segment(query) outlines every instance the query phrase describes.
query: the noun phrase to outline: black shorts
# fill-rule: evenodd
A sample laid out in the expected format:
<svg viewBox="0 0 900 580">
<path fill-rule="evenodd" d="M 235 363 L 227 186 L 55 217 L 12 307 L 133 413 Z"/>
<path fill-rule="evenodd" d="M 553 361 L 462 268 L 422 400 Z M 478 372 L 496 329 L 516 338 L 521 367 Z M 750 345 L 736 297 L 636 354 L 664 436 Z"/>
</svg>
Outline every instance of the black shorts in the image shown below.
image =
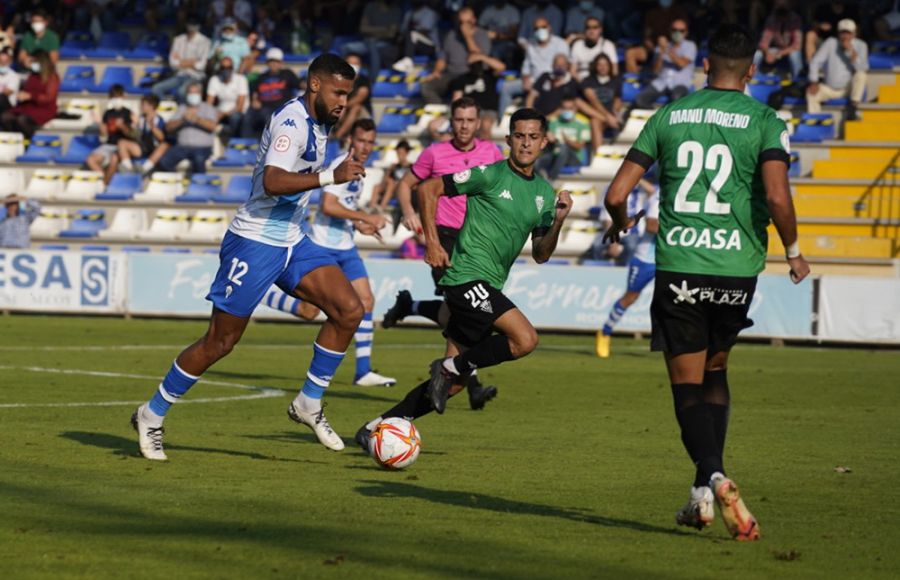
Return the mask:
<svg viewBox="0 0 900 580">
<path fill-rule="evenodd" d="M 455 244 L 460 230 L 443 226 L 437 226 L 439 241 L 444 250 L 447 252 L 448 256 L 452 256 Z M 442 287 L 438 284 L 440 280 L 447 271 L 443 268 L 436 268 L 432 267 L 431 273 L 435 286 L 435 295 L 443 295 Z"/>
<path fill-rule="evenodd" d="M 455 286 L 441 286 L 450 315 L 444 336 L 466 347 L 471 347 L 490 336 L 495 320 L 516 306 L 501 291 L 492 287 L 486 282 L 478 280 Z"/>
<path fill-rule="evenodd" d="M 754 295 L 757 277 L 738 277 L 686 274 L 663 271 L 657 271 L 651 310 L 652 333 L 651 350 L 676 355 L 707 350 L 709 355 L 728 350 L 736 344 L 738 333 L 754 324 L 747 316 Z"/>
</svg>

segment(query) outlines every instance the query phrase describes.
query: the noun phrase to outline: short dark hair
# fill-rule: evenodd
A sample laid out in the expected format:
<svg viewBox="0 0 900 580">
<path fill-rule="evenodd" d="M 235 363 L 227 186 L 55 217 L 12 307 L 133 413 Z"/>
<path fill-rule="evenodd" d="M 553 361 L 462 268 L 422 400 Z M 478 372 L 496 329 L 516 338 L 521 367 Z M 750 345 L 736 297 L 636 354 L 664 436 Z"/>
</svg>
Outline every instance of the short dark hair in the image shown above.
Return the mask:
<svg viewBox="0 0 900 580">
<path fill-rule="evenodd" d="M 339 75 L 350 80 L 355 80 L 356 74 L 352 67 L 342 58 L 336 54 L 328 53 L 324 53 L 313 60 L 309 67 L 308 72 L 309 77 L 321 75 Z"/>
<path fill-rule="evenodd" d="M 400 149 L 406 149 L 404 150 L 410 151 L 412 148 L 408 141 L 404 139 L 405 140 L 401 140 L 396 144 L 395 149 L 399 150 Z"/>
<path fill-rule="evenodd" d="M 542 132 L 546 132 L 548 129 L 548 122 L 546 116 L 545 116 L 537 110 L 533 108 L 521 108 L 514 112 L 510 119 L 510 124 L 509 129 L 511 134 L 517 122 L 521 121 L 536 120 L 540 122 Z"/>
<path fill-rule="evenodd" d="M 376 126 L 374 122 L 371 118 L 362 118 L 355 121 L 351 127 L 351 134 L 355 133 L 357 129 L 359 129 L 365 132 L 374 131 L 376 130 Z"/>
<path fill-rule="evenodd" d="M 757 47 L 749 33 L 742 26 L 735 24 L 723 24 L 716 29 L 710 38 L 708 45 L 710 57 L 717 57 L 729 60 L 741 60 L 752 59 Z"/>
<path fill-rule="evenodd" d="M 601 19 L 594 16 L 588 16 L 585 20 L 585 26 L 591 21 L 596 21 L 600 26 L 602 29 L 603 24 Z"/>
<path fill-rule="evenodd" d="M 111 86 L 108 93 L 110 97 L 118 95 L 125 95 L 125 89 L 122 84 L 116 83 Z"/>
<path fill-rule="evenodd" d="M 160 100 L 158 96 L 152 93 L 149 93 L 142 96 L 141 101 L 144 102 L 150 103 L 155 110 L 159 106 Z"/>
<path fill-rule="evenodd" d="M 457 99 L 452 102 L 450 107 L 451 117 L 458 109 L 465 108 L 475 108 L 478 114 L 480 115 L 481 109 L 477 102 L 473 98 L 464 96 Z"/>
<path fill-rule="evenodd" d="M 353 51 L 349 51 L 351 52 L 347 52 L 344 56 L 344 60 L 352 56 L 357 58 L 363 61 L 364 59 L 362 54 L 358 52 Z"/>
</svg>

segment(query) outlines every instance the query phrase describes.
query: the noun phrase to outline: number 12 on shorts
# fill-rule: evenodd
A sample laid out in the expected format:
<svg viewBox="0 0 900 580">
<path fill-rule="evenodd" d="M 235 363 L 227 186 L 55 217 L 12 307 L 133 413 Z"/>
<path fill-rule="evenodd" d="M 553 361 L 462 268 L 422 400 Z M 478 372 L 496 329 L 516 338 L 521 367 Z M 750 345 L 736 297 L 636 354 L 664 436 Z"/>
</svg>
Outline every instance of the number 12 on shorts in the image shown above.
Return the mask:
<svg viewBox="0 0 900 580">
<path fill-rule="evenodd" d="M 230 282 L 238 286 L 242 286 L 241 278 L 247 274 L 249 270 L 248 264 L 238 258 L 232 258 L 231 268 L 227 277 Z"/>
</svg>

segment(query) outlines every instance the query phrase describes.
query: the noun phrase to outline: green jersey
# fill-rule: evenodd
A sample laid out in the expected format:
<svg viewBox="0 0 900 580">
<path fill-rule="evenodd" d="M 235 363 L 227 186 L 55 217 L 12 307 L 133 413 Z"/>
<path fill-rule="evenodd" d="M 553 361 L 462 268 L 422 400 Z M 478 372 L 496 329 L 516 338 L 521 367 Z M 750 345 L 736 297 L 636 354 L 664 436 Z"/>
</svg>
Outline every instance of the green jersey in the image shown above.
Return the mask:
<svg viewBox="0 0 900 580">
<path fill-rule="evenodd" d="M 770 218 L 761 173 L 762 162 L 775 159 L 789 163 L 789 141 L 786 126 L 773 109 L 738 91 L 707 88 L 677 100 L 660 109 L 647 123 L 627 157 L 647 168 L 655 161 L 659 164 L 660 196 L 659 232 L 656 238 L 656 263 L 659 270 L 674 272 L 745 277 L 755 276 L 764 269 L 768 243 L 767 228 Z"/>
<path fill-rule="evenodd" d="M 512 169 L 507 160 L 502 160 L 489 165 L 484 165 L 443 177 L 445 195 L 468 195 L 465 220 L 454 247 L 450 266 L 440 281 L 441 285 L 454 286 L 481 279 L 501 291 L 509 274 L 510 269 L 526 243 L 529 234 L 543 235 L 552 224 L 555 213 L 556 192 L 547 181 L 536 175 L 528 177 Z"/>
</svg>

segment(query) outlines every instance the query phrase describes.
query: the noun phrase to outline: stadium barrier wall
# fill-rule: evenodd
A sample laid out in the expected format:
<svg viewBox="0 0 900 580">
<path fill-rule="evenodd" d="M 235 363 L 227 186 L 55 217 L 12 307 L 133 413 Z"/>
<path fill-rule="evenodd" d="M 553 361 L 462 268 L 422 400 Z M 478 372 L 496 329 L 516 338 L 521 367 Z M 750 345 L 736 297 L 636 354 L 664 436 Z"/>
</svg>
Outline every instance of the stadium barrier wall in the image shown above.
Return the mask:
<svg viewBox="0 0 900 580">
<path fill-rule="evenodd" d="M 111 314 L 203 318 L 209 315 L 211 304 L 204 299 L 218 266 L 217 256 L 204 254 L 141 254 L 0 250 L 0 310 L 14 311 Z M 817 296 L 811 280 L 795 287 L 786 276 L 761 275 L 750 313 L 755 324 L 741 336 L 769 338 L 900 343 L 900 281 L 832 276 L 819 277 Z M 515 264 L 504 291 L 540 329 L 594 331 L 604 322 L 614 301 L 625 292 L 627 270 L 623 268 Z M 392 303 L 398 290 L 407 289 L 418 299 L 433 297 L 433 287 L 428 267 L 420 261 L 374 260 L 366 261 L 376 299 L 375 314 L 377 320 Z M 618 331 L 649 333 L 650 326 L 649 308 L 653 289 L 649 286 L 617 326 Z M 291 319 L 288 315 L 261 305 L 253 316 L 264 319 Z"/>
</svg>

